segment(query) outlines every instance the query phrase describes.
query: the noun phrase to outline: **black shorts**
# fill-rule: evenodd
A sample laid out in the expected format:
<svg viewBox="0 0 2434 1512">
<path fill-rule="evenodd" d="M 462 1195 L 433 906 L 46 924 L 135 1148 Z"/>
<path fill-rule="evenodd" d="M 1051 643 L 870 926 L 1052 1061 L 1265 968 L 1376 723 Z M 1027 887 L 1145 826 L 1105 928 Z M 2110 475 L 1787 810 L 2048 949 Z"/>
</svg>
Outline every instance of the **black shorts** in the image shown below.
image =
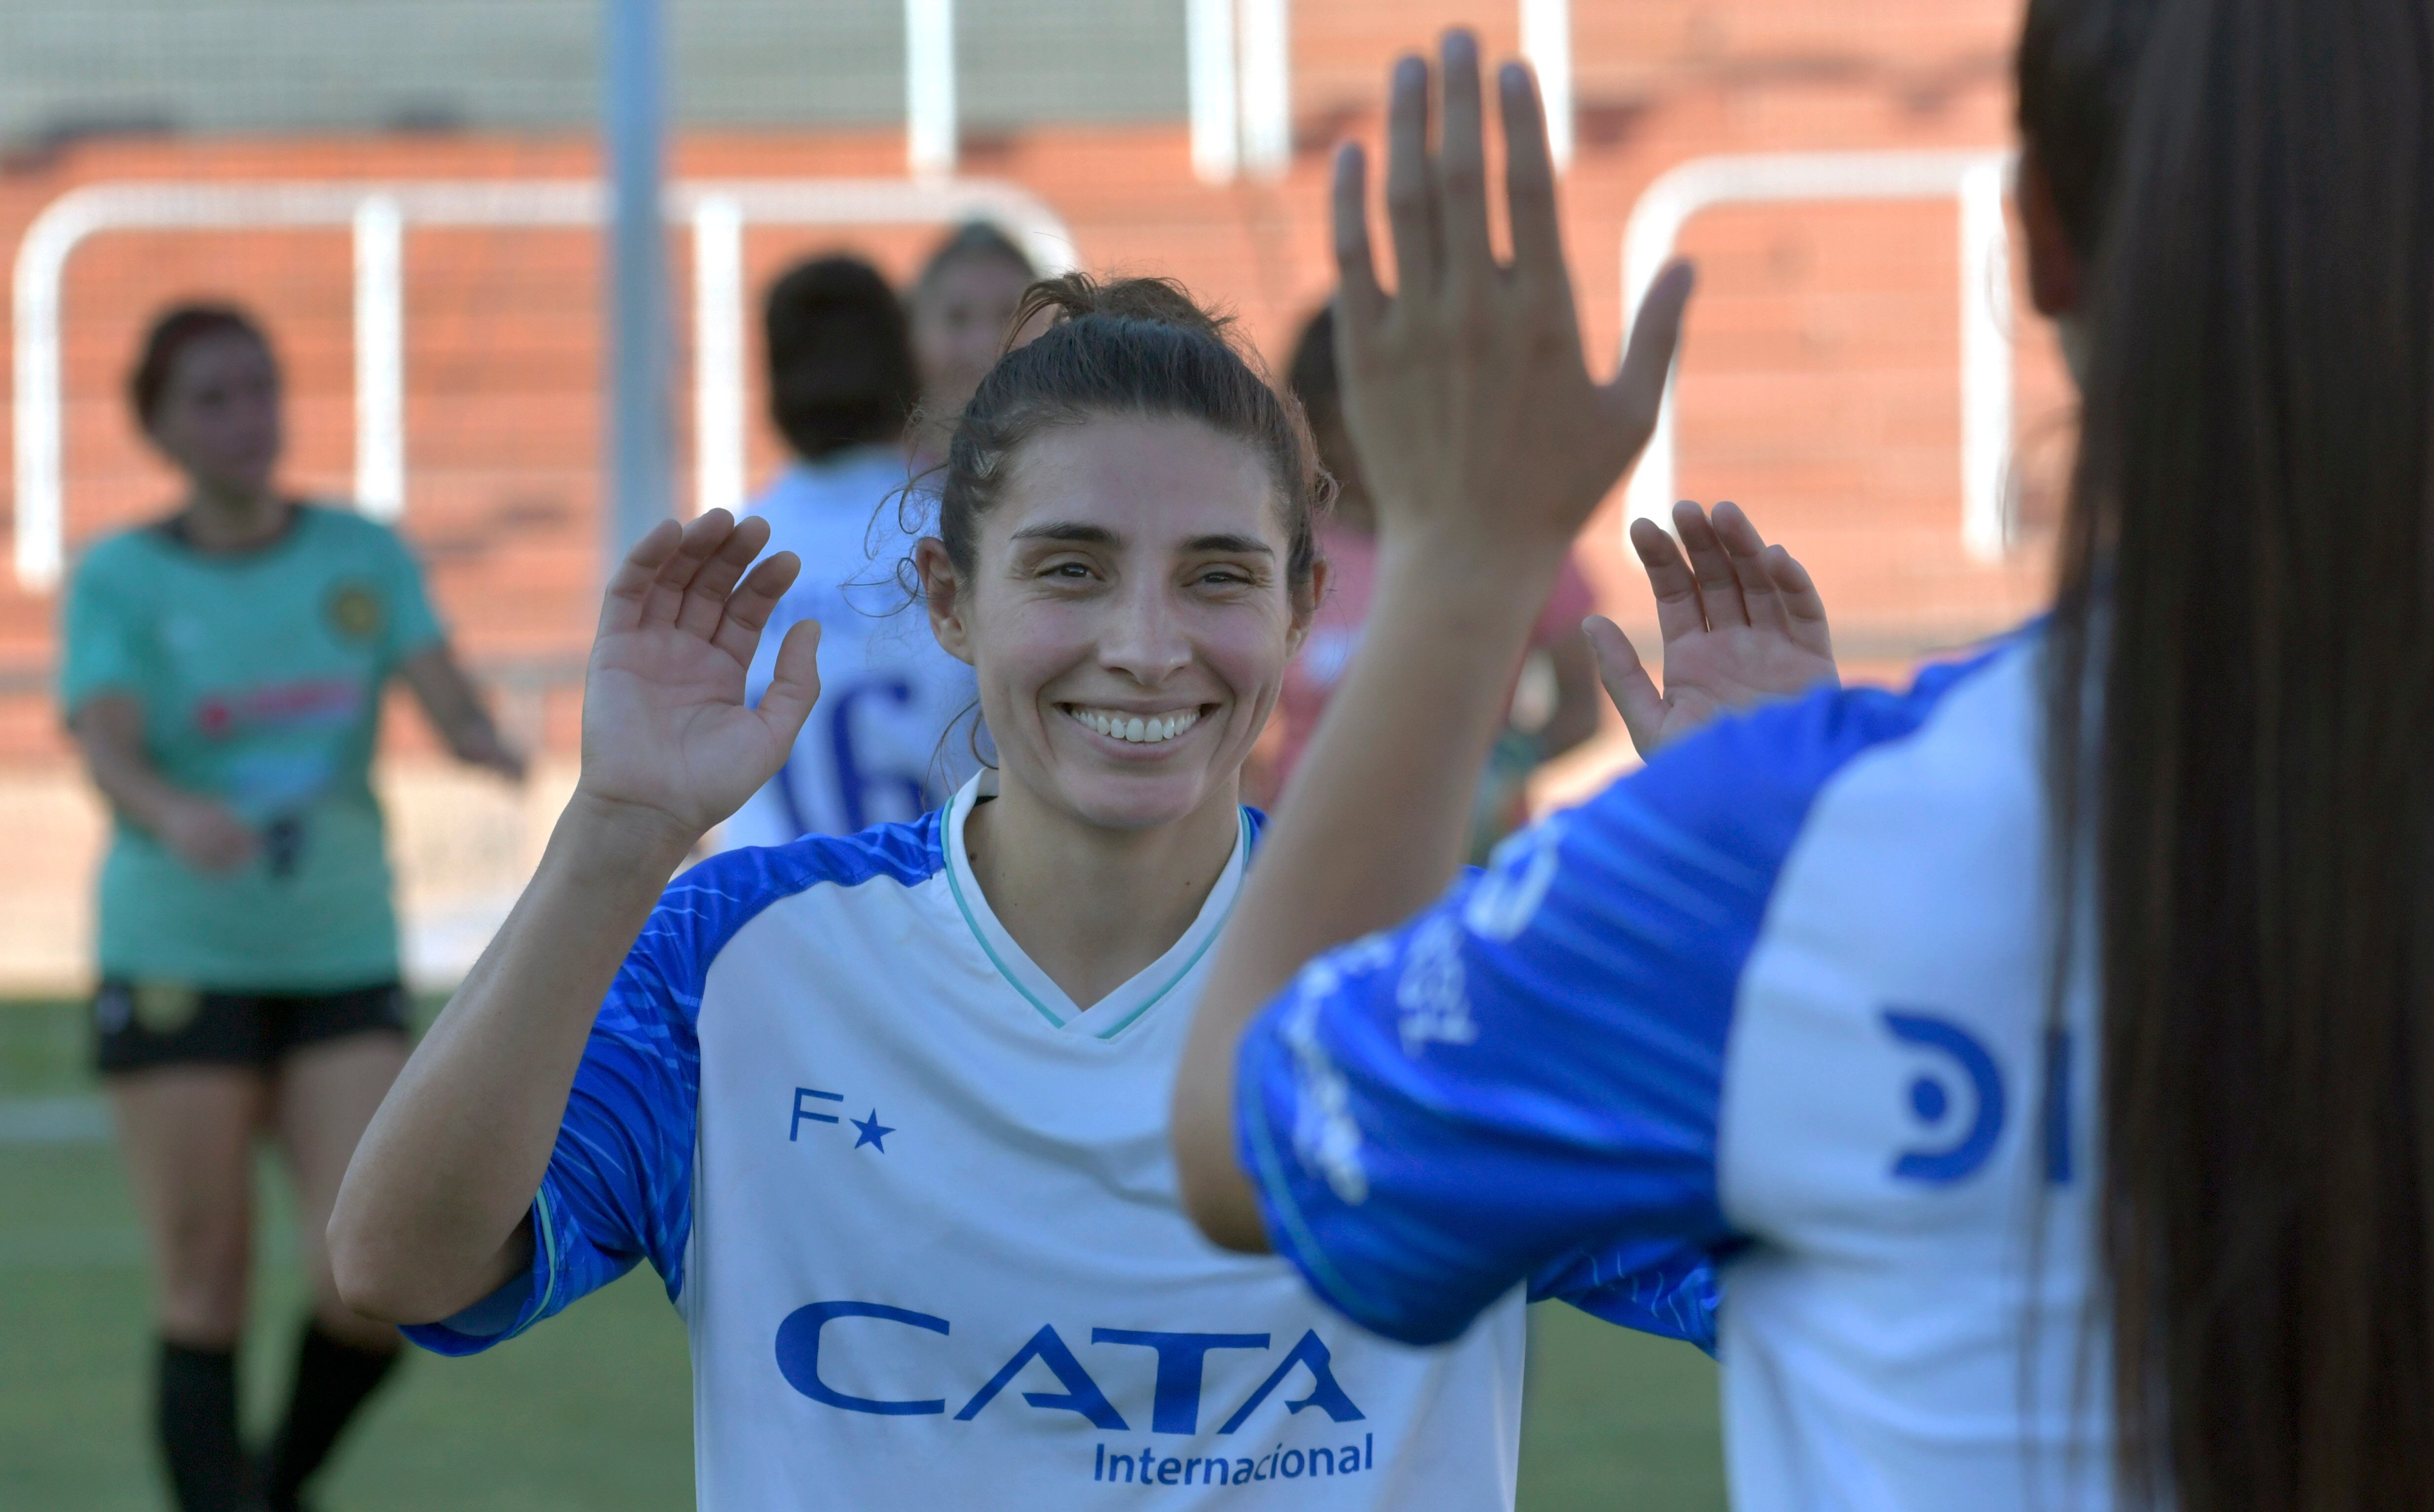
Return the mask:
<svg viewBox="0 0 2434 1512">
<path fill-rule="evenodd" d="M 256 992 L 208 990 L 177 984 L 105 979 L 94 1000 L 96 1067 L 104 1075 L 180 1063 L 271 1067 L 291 1052 L 330 1040 L 367 1031 L 403 1035 L 406 1028 L 404 991 L 397 981 L 329 992 Z"/>
</svg>

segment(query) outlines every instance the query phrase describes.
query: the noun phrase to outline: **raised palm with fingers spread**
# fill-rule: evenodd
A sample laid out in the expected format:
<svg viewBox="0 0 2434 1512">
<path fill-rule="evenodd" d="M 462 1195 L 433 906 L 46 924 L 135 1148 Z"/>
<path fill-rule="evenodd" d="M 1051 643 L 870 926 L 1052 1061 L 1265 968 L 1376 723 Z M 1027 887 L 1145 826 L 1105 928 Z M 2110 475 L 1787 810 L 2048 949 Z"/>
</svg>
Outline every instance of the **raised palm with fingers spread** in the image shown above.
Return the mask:
<svg viewBox="0 0 2434 1512">
<path fill-rule="evenodd" d="M 1499 74 L 1508 148 L 1506 185 L 1514 260 L 1500 264 L 1489 244 L 1481 93 L 1473 41 L 1459 32 L 1448 39 L 1441 150 L 1429 151 L 1428 69 L 1415 58 L 1398 64 L 1392 86 L 1387 203 L 1398 284 L 1391 298 L 1377 279 L 1364 210 L 1365 160 L 1356 146 L 1339 156 L 1333 192 L 1336 251 L 1341 274 L 1337 338 L 1346 418 L 1380 515 L 1381 552 L 1409 550 L 1424 533 L 1479 542 L 1550 570 L 1652 435 L 1692 280 L 1688 264 L 1668 267 L 1643 301 L 1618 374 L 1603 383 L 1587 373 L 1555 215 L 1555 183 L 1537 94 L 1525 70 L 1509 66 Z"/>
<path fill-rule="evenodd" d="M 1393 81 L 1387 200 L 1398 284 L 1390 298 L 1377 278 L 1364 207 L 1365 160 L 1356 146 L 1340 156 L 1334 189 L 1335 243 L 1342 280 L 1336 328 L 1346 416 L 1380 517 L 1382 553 L 1459 542 L 1449 559 L 1528 582 L 1560 557 L 1652 435 L 1693 280 L 1688 265 L 1674 264 L 1649 289 L 1616 376 L 1602 382 L 1587 373 L 1554 211 L 1555 185 L 1536 93 L 1526 71 L 1511 65 L 1498 74 L 1508 147 L 1506 188 L 1514 259 L 1500 264 L 1489 246 L 1482 102 L 1473 41 L 1460 32 L 1448 37 L 1442 142 L 1429 151 L 1428 69 L 1415 59 L 1399 65 Z M 1600 618 L 1589 625 L 1603 680 L 1642 756 L 1725 712 L 1835 677 L 1823 605 L 1806 573 L 1779 547 L 1769 547 L 1736 507 L 1720 505 L 1715 524 L 1687 503 L 1675 514 L 1690 564 L 1659 527 L 1641 521 L 1632 535 L 1657 594 L 1665 648 L 1665 690 L 1660 694 L 1618 627 Z"/>
<path fill-rule="evenodd" d="M 1673 510 L 1681 546 L 1651 521 L 1636 521 L 1630 532 L 1655 597 L 1663 645 L 1664 686 L 1660 692 L 1620 627 L 1601 616 L 1586 626 L 1603 681 L 1643 759 L 1723 713 L 1839 680 L 1824 603 L 1807 571 L 1780 545 L 1768 545 L 1740 508 L 1728 502 L 1718 504 L 1711 520 L 1693 503 L 1683 501 Z"/>
<path fill-rule="evenodd" d="M 681 835 L 686 845 L 731 814 L 781 766 L 818 694 L 815 622 L 797 624 L 780 644 L 772 679 L 757 707 L 746 704 L 746 673 L 768 617 L 799 571 L 798 558 L 782 552 L 752 567 L 768 540 L 769 524 L 757 517 L 738 522 L 715 508 L 682 527 L 665 521 L 638 542 L 610 578 L 587 673 L 577 798 L 626 821 Z"/>
<path fill-rule="evenodd" d="M 1338 355 L 1346 414 L 1380 524 L 1379 581 L 1361 645 L 1311 744 L 1220 945 L 1175 1096 L 1175 1141 L 1187 1200 L 1207 1233 L 1235 1247 L 1262 1248 L 1265 1226 L 1235 1158 L 1234 1057 L 1243 1024 L 1319 951 L 1396 923 L 1436 896 L 1459 865 L 1482 762 L 1505 715 L 1512 672 L 1566 552 L 1653 434 L 1693 279 L 1687 264 L 1668 267 L 1637 310 L 1619 371 L 1604 381 L 1587 371 L 1563 248 L 1543 110 L 1528 69 L 1515 63 L 1498 70 L 1512 261 L 1500 264 L 1491 248 L 1478 41 L 1458 30 L 1444 39 L 1442 134 L 1431 151 L 1428 65 L 1415 58 L 1399 62 L 1390 90 L 1386 199 L 1398 281 L 1391 297 L 1379 281 L 1367 221 L 1364 156 L 1356 145 L 1340 153 L 1334 185 Z"/>
</svg>

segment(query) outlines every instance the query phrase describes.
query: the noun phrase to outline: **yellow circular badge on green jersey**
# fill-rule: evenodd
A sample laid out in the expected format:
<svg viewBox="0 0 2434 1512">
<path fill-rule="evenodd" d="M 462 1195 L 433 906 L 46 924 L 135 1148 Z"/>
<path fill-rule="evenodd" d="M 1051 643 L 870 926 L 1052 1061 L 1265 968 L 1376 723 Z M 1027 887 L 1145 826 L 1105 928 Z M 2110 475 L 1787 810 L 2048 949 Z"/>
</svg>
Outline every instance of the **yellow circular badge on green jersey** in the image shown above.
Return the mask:
<svg viewBox="0 0 2434 1512">
<path fill-rule="evenodd" d="M 342 637 L 356 641 L 368 641 L 377 636 L 382 625 L 382 603 L 373 589 L 360 582 L 341 582 L 331 592 L 326 610 L 332 627 Z"/>
</svg>

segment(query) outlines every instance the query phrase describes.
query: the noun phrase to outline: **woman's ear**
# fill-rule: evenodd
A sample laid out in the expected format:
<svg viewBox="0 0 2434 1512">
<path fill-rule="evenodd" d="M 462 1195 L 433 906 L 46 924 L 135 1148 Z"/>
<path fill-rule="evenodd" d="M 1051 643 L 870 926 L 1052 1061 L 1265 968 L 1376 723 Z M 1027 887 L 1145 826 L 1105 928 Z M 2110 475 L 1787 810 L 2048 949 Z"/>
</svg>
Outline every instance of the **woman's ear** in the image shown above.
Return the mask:
<svg viewBox="0 0 2434 1512">
<path fill-rule="evenodd" d="M 968 665 L 974 662 L 969 631 L 965 620 L 960 579 L 941 540 L 926 536 L 916 546 L 915 562 L 934 638 L 943 649 Z"/>
<path fill-rule="evenodd" d="M 1308 585 L 1292 593 L 1293 611 L 1288 637 L 1288 660 L 1298 654 L 1313 623 L 1316 609 L 1324 600 L 1329 578 L 1329 564 L 1323 556 L 1313 560 L 1311 576 Z"/>
</svg>

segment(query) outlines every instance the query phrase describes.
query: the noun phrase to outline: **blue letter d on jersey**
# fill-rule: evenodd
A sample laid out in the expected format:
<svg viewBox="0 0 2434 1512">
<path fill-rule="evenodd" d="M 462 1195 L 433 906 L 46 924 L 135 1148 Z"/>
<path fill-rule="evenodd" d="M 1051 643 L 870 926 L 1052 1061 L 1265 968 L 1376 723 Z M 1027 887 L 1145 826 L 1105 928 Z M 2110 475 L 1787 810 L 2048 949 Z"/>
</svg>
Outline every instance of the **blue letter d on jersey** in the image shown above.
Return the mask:
<svg viewBox="0 0 2434 1512">
<path fill-rule="evenodd" d="M 1887 1029 L 1898 1040 L 1938 1053 L 1963 1074 L 1973 1093 L 1974 1108 L 1959 1136 L 1937 1148 L 1905 1150 L 1898 1153 L 1892 1171 L 1896 1178 L 1940 1185 L 1959 1181 L 1978 1170 L 1992 1154 L 2005 1118 L 2005 1098 L 2000 1070 L 1992 1056 L 1978 1039 L 1949 1020 L 1913 1011 L 1888 1009 L 1882 1015 Z M 1945 1078 L 1923 1072 L 1909 1085 L 1909 1105 L 1917 1121 L 1931 1130 L 1943 1130 L 1960 1122 L 1952 1117 L 1954 1100 Z"/>
</svg>

